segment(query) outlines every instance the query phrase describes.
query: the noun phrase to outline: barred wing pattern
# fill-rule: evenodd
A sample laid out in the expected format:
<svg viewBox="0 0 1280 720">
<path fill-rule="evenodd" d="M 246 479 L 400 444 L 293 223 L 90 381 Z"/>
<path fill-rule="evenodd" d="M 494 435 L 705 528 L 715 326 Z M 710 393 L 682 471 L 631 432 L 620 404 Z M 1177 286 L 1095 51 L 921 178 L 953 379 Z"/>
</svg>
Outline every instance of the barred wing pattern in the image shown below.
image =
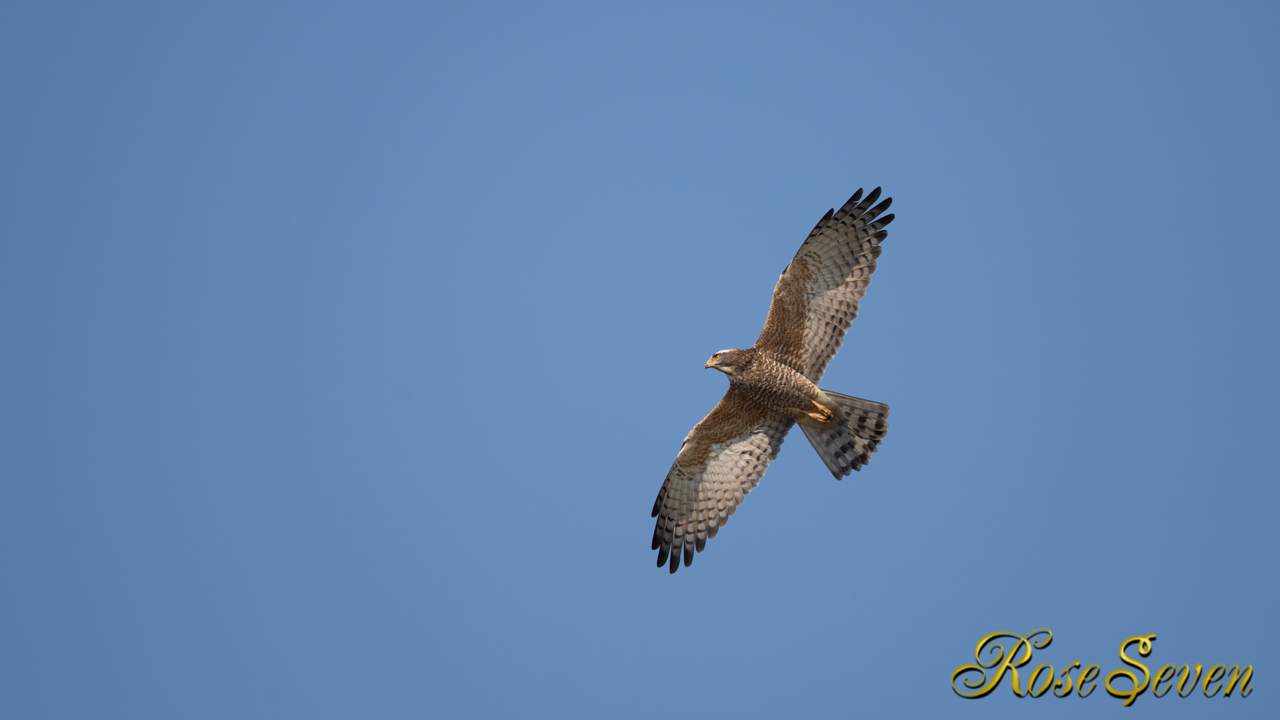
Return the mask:
<svg viewBox="0 0 1280 720">
<path fill-rule="evenodd" d="M 690 432 L 655 501 L 652 516 L 657 518 L 651 548 L 659 551 L 658 568 L 669 562 L 669 572 L 676 573 L 682 557 L 686 568 L 692 563 L 694 553 L 703 551 L 707 539 L 713 538 L 764 475 L 769 464 L 776 456 L 794 420 L 765 410 L 731 387 L 716 407 Z"/>
<path fill-rule="evenodd" d="M 863 200 L 861 188 L 837 211 L 828 211 L 811 232 L 779 279 L 765 325 L 755 347 L 772 352 L 775 358 L 787 364 L 816 384 L 820 381 L 828 364 L 840 348 L 846 332 L 859 312 L 859 300 L 864 296 L 881 251 L 880 243 L 888 236 L 885 228 L 895 217 L 891 214 L 876 220 L 892 203 L 891 197 L 874 206 L 882 191 L 877 187 Z"/>
</svg>

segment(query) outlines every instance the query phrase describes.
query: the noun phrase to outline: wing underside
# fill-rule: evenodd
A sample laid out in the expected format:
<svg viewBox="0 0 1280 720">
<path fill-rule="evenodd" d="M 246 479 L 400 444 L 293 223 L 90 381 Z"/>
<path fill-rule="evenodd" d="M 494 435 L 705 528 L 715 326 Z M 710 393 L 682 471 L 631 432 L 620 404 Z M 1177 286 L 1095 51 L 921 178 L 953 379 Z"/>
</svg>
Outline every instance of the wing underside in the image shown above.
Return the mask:
<svg viewBox="0 0 1280 720">
<path fill-rule="evenodd" d="M 840 347 L 847 331 L 857 314 L 881 251 L 880 243 L 888 236 L 885 227 L 895 218 L 892 214 L 880 216 L 892 203 L 891 197 L 875 205 L 882 191 L 878 187 L 863 199 L 861 189 L 837 211 L 829 211 L 811 232 L 779 279 L 764 328 L 755 348 L 766 350 L 816 383 Z"/>
<path fill-rule="evenodd" d="M 668 564 L 671 573 L 676 572 L 682 559 L 686 567 L 692 563 L 694 553 L 702 551 L 707 540 L 713 538 L 760 480 L 778 451 L 793 422 L 790 418 L 764 410 L 731 387 L 713 411 L 693 429 L 672 466 L 655 501 L 652 514 L 656 519 L 651 549 L 658 550 L 658 567 Z"/>
</svg>

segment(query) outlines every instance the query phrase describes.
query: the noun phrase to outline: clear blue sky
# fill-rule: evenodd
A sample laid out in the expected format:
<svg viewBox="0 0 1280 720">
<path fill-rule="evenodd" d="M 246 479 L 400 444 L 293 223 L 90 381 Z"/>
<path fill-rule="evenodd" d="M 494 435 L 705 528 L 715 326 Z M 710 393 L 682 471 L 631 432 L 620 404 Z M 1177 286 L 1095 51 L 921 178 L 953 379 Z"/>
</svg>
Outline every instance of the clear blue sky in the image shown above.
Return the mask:
<svg viewBox="0 0 1280 720">
<path fill-rule="evenodd" d="M 1277 435 L 1280 430 L 1280 236 L 1280 14 L 1273 3 L 856 4 L 350 5 L 236 3 L 62 4 L 6 2 L 0 9 L 0 709 L 4 718 L 691 717 L 1277 717 L 1280 713 Z M 796 432 L 757 490 L 691 568 L 672 576 L 654 567 L 649 508 L 682 438 L 724 392 L 726 379 L 701 367 L 711 352 L 754 342 L 776 278 L 814 222 L 860 186 L 892 194 L 897 216 L 862 311 L 823 386 L 892 405 L 891 432 L 872 465 L 838 484 Z M 1253 663 L 1255 694 L 1246 699 L 1142 697 L 1128 710 L 1100 690 L 1087 699 L 1015 699 L 1006 685 L 983 701 L 957 698 L 948 681 L 982 634 L 1045 627 L 1056 635 L 1035 662 L 1094 662 L 1113 670 L 1124 637 L 1157 633 L 1152 662 Z"/>
</svg>

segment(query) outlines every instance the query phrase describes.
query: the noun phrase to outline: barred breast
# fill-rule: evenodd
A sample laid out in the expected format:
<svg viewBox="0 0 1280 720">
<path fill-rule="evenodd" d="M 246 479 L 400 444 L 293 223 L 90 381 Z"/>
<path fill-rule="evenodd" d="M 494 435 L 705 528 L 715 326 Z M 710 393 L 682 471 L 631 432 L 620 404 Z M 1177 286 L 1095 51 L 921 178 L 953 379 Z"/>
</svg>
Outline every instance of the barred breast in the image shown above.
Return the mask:
<svg viewBox="0 0 1280 720">
<path fill-rule="evenodd" d="M 769 409 L 806 424 L 815 424 L 809 413 L 815 409 L 814 402 L 838 413 L 837 405 L 810 380 L 786 365 L 762 354 L 757 356 L 749 369 L 736 380 L 731 380 L 755 402 Z"/>
</svg>

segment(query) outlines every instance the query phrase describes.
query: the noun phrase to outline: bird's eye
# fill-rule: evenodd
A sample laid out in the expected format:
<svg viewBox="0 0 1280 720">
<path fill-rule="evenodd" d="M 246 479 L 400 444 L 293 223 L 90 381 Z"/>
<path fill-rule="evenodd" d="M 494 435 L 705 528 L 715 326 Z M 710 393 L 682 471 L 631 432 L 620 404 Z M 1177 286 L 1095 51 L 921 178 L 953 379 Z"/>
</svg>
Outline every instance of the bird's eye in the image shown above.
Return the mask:
<svg viewBox="0 0 1280 720">
<path fill-rule="evenodd" d="M 719 354 L 715 354 L 712 359 L 714 360 L 718 360 L 720 357 L 720 355 Z"/>
</svg>

